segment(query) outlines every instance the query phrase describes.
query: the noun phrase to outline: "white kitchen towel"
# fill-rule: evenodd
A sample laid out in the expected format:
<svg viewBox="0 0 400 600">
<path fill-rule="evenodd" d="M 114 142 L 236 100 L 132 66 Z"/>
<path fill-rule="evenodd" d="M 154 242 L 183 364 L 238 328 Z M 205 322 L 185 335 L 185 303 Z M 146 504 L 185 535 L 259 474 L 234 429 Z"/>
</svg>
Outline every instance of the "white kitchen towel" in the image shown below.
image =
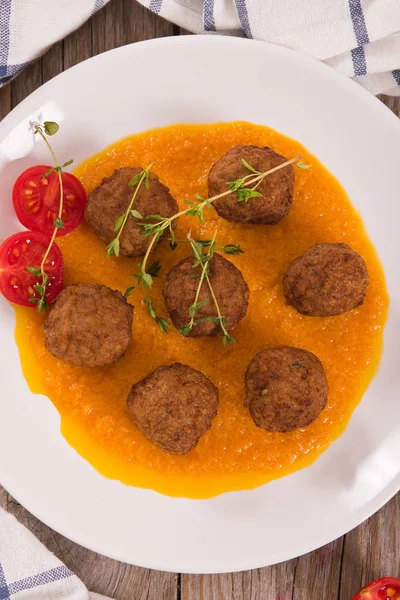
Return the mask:
<svg viewBox="0 0 400 600">
<path fill-rule="evenodd" d="M 400 96 L 400 0 L 139 0 L 142 4 L 163 17 L 195 33 L 216 32 L 231 35 L 240 35 L 284 46 L 323 61 L 354 79 L 374 94 L 383 93 Z"/>
<path fill-rule="evenodd" d="M 381 93 L 400 95 L 400 0 L 139 0 L 146 8 L 195 33 L 218 32 L 229 35 L 239 35 L 270 42 L 291 48 L 315 58 L 322 60 L 356 80 L 374 94 Z M 8 82 L 26 66 L 46 51 L 52 44 L 61 39 L 77 28 L 110 0 L 0 0 L 0 87 Z"/>
<path fill-rule="evenodd" d="M 6 84 L 22 70 L 40 56 L 53 44 L 66 36 L 77 28 L 110 0 L 0 0 L 0 87 Z"/>
<path fill-rule="evenodd" d="M 103 596 L 89 592 L 83 583 L 59 560 L 40 543 L 35 536 L 12 516 L 0 508 L 0 600 L 108 600 Z"/>
</svg>

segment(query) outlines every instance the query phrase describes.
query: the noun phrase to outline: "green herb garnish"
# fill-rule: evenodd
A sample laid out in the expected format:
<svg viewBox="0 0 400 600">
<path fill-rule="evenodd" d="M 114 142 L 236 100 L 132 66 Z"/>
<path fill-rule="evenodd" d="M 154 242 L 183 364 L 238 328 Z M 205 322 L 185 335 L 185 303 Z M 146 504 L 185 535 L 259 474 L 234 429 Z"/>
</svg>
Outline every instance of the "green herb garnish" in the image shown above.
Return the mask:
<svg viewBox="0 0 400 600">
<path fill-rule="evenodd" d="M 27 266 L 26 269 L 32 274 L 40 278 L 41 282 L 32 286 L 40 298 L 34 297 L 30 298 L 29 302 L 35 304 L 39 313 L 42 309 L 47 310 L 48 306 L 46 298 L 46 289 L 48 284 L 49 278 L 45 271 L 45 265 L 56 236 L 59 229 L 64 229 L 65 226 L 62 218 L 64 193 L 62 176 L 63 168 L 73 163 L 72 159 L 60 165 L 54 152 L 46 136 L 51 136 L 57 133 L 59 129 L 59 125 L 51 121 L 46 121 L 42 124 L 36 123 L 32 123 L 33 130 L 34 134 L 39 134 L 45 143 L 53 159 L 54 166 L 46 173 L 41 177 L 46 177 L 54 171 L 58 175 L 60 191 L 60 198 L 58 215 L 54 222 L 54 230 L 45 253 L 42 259 L 40 267 Z"/>
<path fill-rule="evenodd" d="M 300 161 L 300 155 L 265 172 L 259 172 L 242 158 L 242 164 L 249 170 L 250 174 L 233 182 L 226 183 L 229 189 L 213 197 L 204 199 L 200 195 L 196 195 L 194 201 L 184 200 L 188 207 L 169 217 L 163 217 L 159 214 L 149 215 L 137 224 L 143 228 L 142 237 L 152 237 L 143 260 L 139 265 L 139 271 L 133 276 L 137 279 L 137 283 L 125 292 L 129 294 L 140 284 L 146 288 L 147 275 L 151 275 L 147 267 L 147 263 L 153 247 L 166 231 L 169 230 L 170 236 L 170 248 L 174 251 L 179 240 L 176 240 L 172 224 L 181 216 L 197 217 L 201 224 L 205 223 L 205 211 L 211 208 L 213 202 L 234 193 L 237 198 L 238 202 L 247 202 L 250 198 L 262 196 L 256 189 L 267 176 L 293 163 Z M 220 323 L 224 344 L 236 341 L 226 330 L 226 318 L 220 314 L 219 307 L 208 278 L 207 266 L 210 259 L 205 257 L 213 254 L 216 247 L 214 235 L 213 240 L 193 240 L 189 234 L 188 241 L 192 248 L 192 252 L 195 256 L 197 265 L 202 267 L 202 275 L 192 275 L 192 279 L 199 279 L 199 290 L 205 279 L 209 287 L 210 292 L 217 309 L 217 317 L 204 319 Z M 198 302 L 195 301 L 190 314 L 190 321 L 179 330 L 184 335 L 189 335 L 193 326 L 205 320 L 195 319 L 195 314 L 199 309 Z M 243 252 L 239 244 L 227 244 L 218 248 L 227 254 L 235 255 Z M 134 197 L 128 210 L 116 223 L 116 230 L 120 232 L 127 219 L 126 214 L 131 211 Z M 140 178 L 144 171 L 143 171 L 131 183 L 139 185 L 144 181 Z M 209 248 L 208 254 L 204 254 L 204 246 Z M 114 246 L 109 252 L 116 254 Z M 303 163 L 299 163 L 299 168 L 304 168 Z M 146 169 L 149 170 L 153 163 Z M 111 243 L 115 245 L 115 240 Z M 160 323 L 156 320 L 161 328 Z"/>
<path fill-rule="evenodd" d="M 190 232 L 188 235 L 188 240 L 191 246 L 193 256 L 195 259 L 193 267 L 201 267 L 201 273 L 193 304 L 189 307 L 189 322 L 178 330 L 183 336 L 188 336 L 194 327 L 199 324 L 205 322 L 219 323 L 221 329 L 222 341 L 224 345 L 235 342 L 235 340 L 228 332 L 226 328 L 227 324 L 227 320 L 222 314 L 210 280 L 210 264 L 216 248 L 216 235 L 216 230 L 210 243 L 207 255 L 204 251 L 205 246 L 192 238 Z M 203 317 L 196 319 L 196 315 L 200 309 L 209 303 L 208 299 L 199 302 L 201 289 L 205 280 L 207 284 L 217 313 L 217 317 Z"/>
<path fill-rule="evenodd" d="M 113 255 L 118 257 L 120 252 L 120 238 L 128 218 L 143 218 L 141 214 L 133 208 L 134 203 L 138 193 L 143 182 L 147 190 L 149 187 L 149 178 L 150 170 L 155 161 L 154 161 L 139 173 L 135 175 L 128 185 L 131 186 L 137 186 L 132 196 L 131 200 L 127 209 L 117 220 L 114 227 L 114 231 L 118 232 L 116 237 L 109 243 L 106 249 L 107 255 L 109 258 Z"/>
<path fill-rule="evenodd" d="M 241 248 L 240 244 L 226 244 L 223 246 L 216 246 L 216 250 L 220 250 L 226 254 L 231 255 L 236 255 L 245 252 Z M 189 240 L 176 240 L 174 235 L 174 239 L 170 238 L 170 247 L 173 251 L 178 245 L 178 243 L 189 243 Z M 200 244 L 204 247 L 209 247 L 212 241 L 208 239 L 196 239 L 195 241 Z"/>
</svg>

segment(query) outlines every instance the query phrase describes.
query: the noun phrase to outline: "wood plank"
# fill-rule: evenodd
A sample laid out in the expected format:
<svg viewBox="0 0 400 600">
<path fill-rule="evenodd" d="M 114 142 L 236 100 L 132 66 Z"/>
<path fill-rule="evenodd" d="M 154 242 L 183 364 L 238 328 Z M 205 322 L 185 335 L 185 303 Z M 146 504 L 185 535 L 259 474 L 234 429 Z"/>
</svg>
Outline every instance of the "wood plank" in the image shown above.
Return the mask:
<svg viewBox="0 0 400 600">
<path fill-rule="evenodd" d="M 377 97 L 396 114 L 396 115 L 400 117 L 400 97 L 389 96 L 383 95 L 381 95 Z"/>
<path fill-rule="evenodd" d="M 124 44 L 124 32 L 125 28 L 124 15 L 124 0 L 114 0 L 110 2 L 92 18 L 92 54 L 96 55 L 103 52 L 120 46 Z"/>
<path fill-rule="evenodd" d="M 40 59 L 25 69 L 11 84 L 11 103 L 13 108 L 42 84 L 42 70 L 41 61 Z"/>
<path fill-rule="evenodd" d="M 0 89 L 0 121 L 10 112 L 11 108 L 11 85 L 8 85 Z"/>
<path fill-rule="evenodd" d="M 264 569 L 256 569 L 252 571 L 244 571 L 240 573 L 227 573 L 216 575 L 183 575 L 181 600 L 292 600 L 293 583 L 296 565 L 296 560 Z"/>
<path fill-rule="evenodd" d="M 124 44 L 160 37 L 173 35 L 174 31 L 173 24 L 159 17 L 141 5 L 131 0 L 123 0 Z"/>
<path fill-rule="evenodd" d="M 118 600 L 177 600 L 177 575 L 132 566 L 109 559 L 88 550 L 70 541 L 42 523 L 11 498 L 4 489 L 0 488 L 0 506 L 12 514 L 31 531 L 35 534 L 36 537 L 85 583 L 89 590 L 109 596 Z"/>
<path fill-rule="evenodd" d="M 90 20 L 81 26 L 81 28 L 69 35 L 63 42 L 64 56 L 64 70 L 87 59 L 92 56 L 92 26 Z"/>
<path fill-rule="evenodd" d="M 338 592 L 340 584 L 343 542 L 343 537 L 313 552 L 300 557 L 298 560 L 293 587 L 293 593 L 292 595 L 295 600 L 306 600 L 317 599 L 323 591 L 324 598 L 335 600 L 338 596 Z"/>
<path fill-rule="evenodd" d="M 340 539 L 314 552 L 293 560 L 269 567 L 241 573 L 214 575 L 182 575 L 182 600 L 293 600 L 310 600 L 318 597 L 323 589 L 325 597 L 333 600 L 337 598 L 340 579 L 342 549 L 343 541 Z"/>
<path fill-rule="evenodd" d="M 42 78 L 43 83 L 45 83 L 63 71 L 63 42 L 61 41 L 56 44 L 43 56 L 41 60 Z"/>
<path fill-rule="evenodd" d="M 236 573 L 212 575 L 182 575 L 181 600 L 291 600 L 294 580 L 296 571 L 297 559 L 271 567 Z"/>
<path fill-rule="evenodd" d="M 362 587 L 374 579 L 386 576 L 400 577 L 400 494 L 398 494 L 376 514 L 357 528 L 346 535 L 344 546 L 340 592 L 340 599 L 349 600 Z"/>
</svg>

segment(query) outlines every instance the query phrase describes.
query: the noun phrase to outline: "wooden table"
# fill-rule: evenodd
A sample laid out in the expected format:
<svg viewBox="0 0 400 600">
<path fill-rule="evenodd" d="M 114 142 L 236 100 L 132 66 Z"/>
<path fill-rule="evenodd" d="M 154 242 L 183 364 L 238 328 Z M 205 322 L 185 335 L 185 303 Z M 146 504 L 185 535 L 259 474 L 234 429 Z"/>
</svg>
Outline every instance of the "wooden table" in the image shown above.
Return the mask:
<svg viewBox="0 0 400 600">
<path fill-rule="evenodd" d="M 213 575 L 183 575 L 153 571 L 116 562 L 89 551 L 58 534 L 32 516 L 0 488 L 0 505 L 13 514 L 23 523 L 74 572 L 80 577 L 90 590 L 110 596 L 118 600 L 331 600 L 350 600 L 359 587 L 376 578 L 387 575 L 400 576 L 400 494 L 366 522 L 345 536 L 312 553 L 275 566 L 242 573 Z M 150 38 L 184 34 L 179 28 L 150 13 L 132 0 L 113 0 L 108 5 L 69 37 L 51 48 L 43 58 L 24 71 L 12 84 L 0 91 L 0 119 L 40 85 L 64 70 L 94 55 L 119 46 Z M 381 98 L 400 117 L 400 98 Z"/>
</svg>

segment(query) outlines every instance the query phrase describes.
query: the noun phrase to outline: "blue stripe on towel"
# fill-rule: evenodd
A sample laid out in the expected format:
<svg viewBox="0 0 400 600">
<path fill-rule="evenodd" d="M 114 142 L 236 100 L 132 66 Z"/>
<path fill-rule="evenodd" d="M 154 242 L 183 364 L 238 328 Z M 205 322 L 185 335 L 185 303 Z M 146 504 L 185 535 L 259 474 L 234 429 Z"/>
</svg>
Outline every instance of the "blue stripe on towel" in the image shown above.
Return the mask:
<svg viewBox="0 0 400 600">
<path fill-rule="evenodd" d="M 151 0 L 149 5 L 149 9 L 158 14 L 160 13 L 162 5 L 162 1 L 164 0 Z"/>
<path fill-rule="evenodd" d="M 2 565 L 0 564 L 0 600 L 9 600 L 10 596 L 10 592 L 7 583 Z"/>
<path fill-rule="evenodd" d="M 397 84 L 400 85 L 400 69 L 395 69 L 397 70 L 392 71 L 392 74 Z"/>
<path fill-rule="evenodd" d="M 203 14 L 204 30 L 207 31 L 215 31 L 214 7 L 214 0 L 204 0 L 204 10 Z"/>
<path fill-rule="evenodd" d="M 28 577 L 13 583 L 9 584 L 9 594 L 16 594 L 24 590 L 26 590 L 58 581 L 73 576 L 73 573 L 64 566 L 59 566 L 36 575 Z"/>
<path fill-rule="evenodd" d="M 351 52 L 353 64 L 354 73 L 356 76 L 367 75 L 367 68 L 364 50 L 362 46 L 369 43 L 369 37 L 361 4 L 361 0 L 348 0 L 350 13 L 354 31 L 358 47 L 353 49 Z"/>
<path fill-rule="evenodd" d="M 364 50 L 362 46 L 360 46 L 351 50 L 351 54 L 352 58 L 354 73 L 357 76 L 367 75 L 367 69 L 365 55 Z"/>
<path fill-rule="evenodd" d="M 92 11 L 92 15 L 96 13 L 99 9 L 103 7 L 104 3 L 104 0 L 95 0 L 94 6 Z"/>
<path fill-rule="evenodd" d="M 248 17 L 248 13 L 247 9 L 246 0 L 235 0 L 238 14 L 241 25 L 244 32 L 247 37 L 251 39 L 253 38 Z"/>
<path fill-rule="evenodd" d="M 356 37 L 357 43 L 359 46 L 364 45 L 369 43 L 369 38 L 364 17 L 363 10 L 361 4 L 361 0 L 349 0 L 349 7 L 353 25 L 354 32 Z"/>
</svg>

